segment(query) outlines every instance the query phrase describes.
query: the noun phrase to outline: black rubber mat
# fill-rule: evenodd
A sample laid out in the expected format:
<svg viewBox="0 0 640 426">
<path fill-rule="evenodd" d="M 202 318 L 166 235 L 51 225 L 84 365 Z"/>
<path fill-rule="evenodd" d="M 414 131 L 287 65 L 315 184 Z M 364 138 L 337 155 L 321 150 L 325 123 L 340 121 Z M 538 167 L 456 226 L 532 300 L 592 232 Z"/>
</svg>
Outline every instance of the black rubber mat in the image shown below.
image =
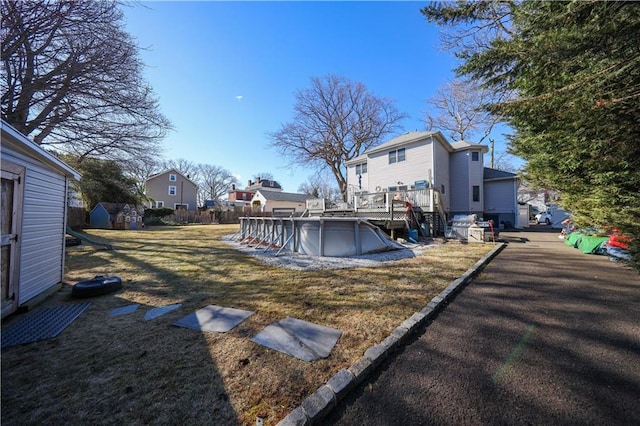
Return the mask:
<svg viewBox="0 0 640 426">
<path fill-rule="evenodd" d="M 1 333 L 1 348 L 30 343 L 56 337 L 86 310 L 91 304 L 91 302 L 82 303 L 39 309 L 30 313 L 24 318 L 17 323 Z"/>
</svg>

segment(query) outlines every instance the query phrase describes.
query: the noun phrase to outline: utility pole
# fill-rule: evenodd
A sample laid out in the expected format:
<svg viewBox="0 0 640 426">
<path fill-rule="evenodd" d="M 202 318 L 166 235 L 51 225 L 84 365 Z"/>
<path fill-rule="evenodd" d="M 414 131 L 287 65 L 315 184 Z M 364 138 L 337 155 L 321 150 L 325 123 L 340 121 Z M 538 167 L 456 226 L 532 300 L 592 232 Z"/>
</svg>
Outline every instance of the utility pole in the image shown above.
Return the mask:
<svg viewBox="0 0 640 426">
<path fill-rule="evenodd" d="M 493 138 L 489 138 L 490 144 L 490 168 L 494 169 L 494 144 L 495 142 Z"/>
</svg>

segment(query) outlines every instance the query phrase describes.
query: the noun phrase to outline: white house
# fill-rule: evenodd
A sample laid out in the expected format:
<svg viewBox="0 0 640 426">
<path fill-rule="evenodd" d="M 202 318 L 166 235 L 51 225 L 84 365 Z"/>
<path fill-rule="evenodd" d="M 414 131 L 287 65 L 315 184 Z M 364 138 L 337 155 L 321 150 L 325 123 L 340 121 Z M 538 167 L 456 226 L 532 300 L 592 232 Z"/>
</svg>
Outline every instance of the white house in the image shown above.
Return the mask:
<svg viewBox="0 0 640 426">
<path fill-rule="evenodd" d="M 2 245 L 2 318 L 19 309 L 36 303 L 61 286 L 64 275 L 65 243 L 67 207 L 67 199 L 70 189 L 70 179 L 80 180 L 79 173 L 31 141 L 7 123 L 2 120 L 1 139 L 2 198 L 1 209 Z"/>
<path fill-rule="evenodd" d="M 350 201 L 355 194 L 405 191 L 415 189 L 432 188 L 439 192 L 442 206 L 449 218 L 461 214 L 476 214 L 485 220 L 493 219 L 497 223 L 509 222 L 517 226 L 517 204 L 516 195 L 518 180 L 516 175 L 503 172 L 493 171 L 484 167 L 483 156 L 488 150 L 487 146 L 463 141 L 449 143 L 440 132 L 408 132 L 365 152 L 356 158 L 346 162 L 348 191 Z"/>
<path fill-rule="evenodd" d="M 315 198 L 307 194 L 289 193 L 262 189 L 255 192 L 251 200 L 251 204 L 253 211 L 277 213 L 279 212 L 290 212 L 301 213 L 305 211 L 306 207 L 306 200 Z"/>
</svg>

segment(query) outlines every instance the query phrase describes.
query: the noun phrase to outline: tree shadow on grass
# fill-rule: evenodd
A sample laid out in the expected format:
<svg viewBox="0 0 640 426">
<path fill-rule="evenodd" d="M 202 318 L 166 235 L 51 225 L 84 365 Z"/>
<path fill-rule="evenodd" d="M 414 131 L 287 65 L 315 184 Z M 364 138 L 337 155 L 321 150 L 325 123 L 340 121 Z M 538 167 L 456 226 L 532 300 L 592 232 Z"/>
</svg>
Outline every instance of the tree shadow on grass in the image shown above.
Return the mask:
<svg viewBox="0 0 640 426">
<path fill-rule="evenodd" d="M 189 312 L 179 309 L 152 320 L 144 321 L 144 313 L 154 306 L 141 305 L 135 312 L 117 317 L 109 317 L 110 310 L 132 303 L 115 294 L 89 299 L 93 305 L 56 338 L 2 350 L 2 424 L 240 424 L 221 375 L 208 349 L 207 337 L 201 332 L 173 327 L 172 323 Z M 70 286 L 66 286 L 46 303 L 51 305 L 78 301 L 70 298 Z"/>
</svg>

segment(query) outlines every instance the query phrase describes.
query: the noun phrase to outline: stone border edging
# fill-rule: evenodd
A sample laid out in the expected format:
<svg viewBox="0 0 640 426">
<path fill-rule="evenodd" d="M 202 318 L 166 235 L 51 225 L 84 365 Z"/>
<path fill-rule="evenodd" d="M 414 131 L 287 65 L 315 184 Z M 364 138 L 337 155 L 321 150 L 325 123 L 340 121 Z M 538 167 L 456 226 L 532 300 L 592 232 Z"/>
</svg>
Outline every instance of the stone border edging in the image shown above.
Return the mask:
<svg viewBox="0 0 640 426">
<path fill-rule="evenodd" d="M 438 311 L 460 290 L 467 284 L 506 246 L 506 243 L 498 243 L 495 248 L 477 262 L 461 276 L 452 282 L 423 308 L 404 321 L 386 338 L 382 342 L 367 349 L 362 357 L 347 369 L 342 369 L 329 379 L 326 384 L 322 385 L 311 395 L 304 400 L 300 406 L 296 408 L 276 425 L 281 426 L 304 426 L 316 424 L 332 410 L 353 389 L 361 383 L 394 351 L 401 345 L 420 327 L 435 316 Z"/>
</svg>

